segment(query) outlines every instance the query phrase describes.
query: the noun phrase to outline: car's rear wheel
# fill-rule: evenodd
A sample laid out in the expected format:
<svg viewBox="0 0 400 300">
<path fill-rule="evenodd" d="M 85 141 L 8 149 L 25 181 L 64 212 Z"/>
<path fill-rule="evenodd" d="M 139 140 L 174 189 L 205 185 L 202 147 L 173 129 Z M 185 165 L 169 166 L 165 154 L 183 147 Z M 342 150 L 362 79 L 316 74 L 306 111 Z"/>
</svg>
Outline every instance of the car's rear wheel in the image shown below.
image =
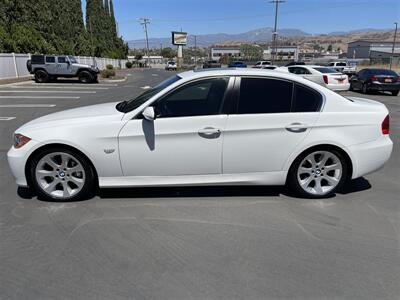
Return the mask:
<svg viewBox="0 0 400 300">
<path fill-rule="evenodd" d="M 96 177 L 95 172 L 86 157 L 77 152 L 68 149 L 58 148 L 50 148 L 38 153 L 31 161 L 29 168 L 30 176 L 30 182 L 40 198 L 51 201 L 72 201 L 81 200 L 89 196 L 95 191 L 96 185 Z"/>
<path fill-rule="evenodd" d="M 82 83 L 92 83 L 94 80 L 94 76 L 88 71 L 80 71 L 78 75 L 79 81 Z"/>
<path fill-rule="evenodd" d="M 348 167 L 345 159 L 341 153 L 335 150 L 314 150 L 304 153 L 297 158 L 290 169 L 288 177 L 288 184 L 298 195 L 310 198 L 323 198 L 334 194 L 343 184 L 346 180 Z"/>
<path fill-rule="evenodd" d="M 49 81 L 50 77 L 48 73 L 46 71 L 42 70 L 39 70 L 35 71 L 35 82 L 40 83 L 44 83 Z"/>
<path fill-rule="evenodd" d="M 395 90 L 397 91 L 391 91 L 391 93 L 393 96 L 397 96 L 399 94 L 399 90 Z"/>
</svg>

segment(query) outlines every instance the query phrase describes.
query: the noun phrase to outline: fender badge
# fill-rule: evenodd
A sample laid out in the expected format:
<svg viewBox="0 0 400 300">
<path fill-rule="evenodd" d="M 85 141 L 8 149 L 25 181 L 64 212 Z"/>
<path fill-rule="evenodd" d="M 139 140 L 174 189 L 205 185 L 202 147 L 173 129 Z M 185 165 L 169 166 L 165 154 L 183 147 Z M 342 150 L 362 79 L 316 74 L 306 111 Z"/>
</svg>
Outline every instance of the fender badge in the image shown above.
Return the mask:
<svg viewBox="0 0 400 300">
<path fill-rule="evenodd" d="M 104 151 L 106 154 L 110 154 L 114 152 L 116 150 L 114 149 L 104 149 Z"/>
</svg>

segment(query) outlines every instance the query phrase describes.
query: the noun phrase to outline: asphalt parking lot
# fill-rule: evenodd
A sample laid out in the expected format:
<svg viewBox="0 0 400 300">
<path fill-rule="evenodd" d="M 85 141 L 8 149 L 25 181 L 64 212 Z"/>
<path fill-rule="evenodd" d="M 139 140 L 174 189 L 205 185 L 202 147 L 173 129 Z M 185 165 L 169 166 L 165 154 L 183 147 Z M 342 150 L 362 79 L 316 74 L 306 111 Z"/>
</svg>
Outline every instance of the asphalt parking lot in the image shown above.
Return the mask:
<svg viewBox="0 0 400 300">
<path fill-rule="evenodd" d="M 354 181 L 341 193 L 332 198 L 321 200 L 294 199 L 283 187 L 238 187 L 144 188 L 137 189 L 101 190 L 98 196 L 86 201 L 70 203 L 53 203 L 40 201 L 28 191 L 17 189 L 8 167 L 6 156 L 14 129 L 31 119 L 60 110 L 87 105 L 128 99 L 141 93 L 145 86 L 151 86 L 172 74 L 163 70 L 127 70 L 128 79 L 124 82 L 83 85 L 70 80 L 38 85 L 31 82 L 0 87 L 0 299 L 307 299 L 400 299 L 400 156 L 399 149 L 400 127 L 400 97 L 378 94 L 365 96 L 386 104 L 390 111 L 391 121 L 391 136 L 395 145 L 392 157 L 383 170 Z M 357 93 L 345 92 L 344 94 L 366 97 Z"/>
</svg>

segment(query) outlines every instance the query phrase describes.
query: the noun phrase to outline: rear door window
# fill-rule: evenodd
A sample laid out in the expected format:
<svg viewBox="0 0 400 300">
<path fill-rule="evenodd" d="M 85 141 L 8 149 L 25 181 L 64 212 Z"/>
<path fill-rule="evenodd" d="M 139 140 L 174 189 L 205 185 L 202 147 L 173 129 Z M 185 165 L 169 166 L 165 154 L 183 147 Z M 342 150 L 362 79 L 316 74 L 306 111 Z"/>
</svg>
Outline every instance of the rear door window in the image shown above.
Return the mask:
<svg viewBox="0 0 400 300">
<path fill-rule="evenodd" d="M 279 113 L 286 113 L 290 112 L 293 87 L 293 83 L 284 80 L 264 78 L 250 78 L 242 77 L 240 85 L 240 93 L 237 114 L 256 114 Z"/>
<path fill-rule="evenodd" d="M 55 57 L 53 56 L 46 56 L 45 60 L 47 64 L 48 63 L 55 63 Z"/>
<path fill-rule="evenodd" d="M 295 88 L 292 107 L 292 112 L 314 112 L 319 111 L 322 105 L 322 95 L 316 91 L 304 86 L 299 84 L 295 84 Z"/>
</svg>

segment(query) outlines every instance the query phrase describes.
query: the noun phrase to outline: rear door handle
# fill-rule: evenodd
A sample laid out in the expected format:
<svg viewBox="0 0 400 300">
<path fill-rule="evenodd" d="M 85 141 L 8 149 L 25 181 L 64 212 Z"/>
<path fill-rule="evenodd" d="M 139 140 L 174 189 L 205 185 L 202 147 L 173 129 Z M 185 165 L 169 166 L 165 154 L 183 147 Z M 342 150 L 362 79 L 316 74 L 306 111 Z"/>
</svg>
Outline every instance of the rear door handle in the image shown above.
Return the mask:
<svg viewBox="0 0 400 300">
<path fill-rule="evenodd" d="M 308 129 L 308 125 L 303 123 L 293 123 L 289 125 L 288 125 L 285 127 L 287 131 L 294 132 L 298 133 L 306 131 Z"/>
<path fill-rule="evenodd" d="M 218 138 L 220 135 L 221 134 L 221 130 L 217 128 L 210 127 L 206 127 L 204 128 L 199 130 L 198 133 L 201 137 L 210 139 L 214 138 Z"/>
</svg>

